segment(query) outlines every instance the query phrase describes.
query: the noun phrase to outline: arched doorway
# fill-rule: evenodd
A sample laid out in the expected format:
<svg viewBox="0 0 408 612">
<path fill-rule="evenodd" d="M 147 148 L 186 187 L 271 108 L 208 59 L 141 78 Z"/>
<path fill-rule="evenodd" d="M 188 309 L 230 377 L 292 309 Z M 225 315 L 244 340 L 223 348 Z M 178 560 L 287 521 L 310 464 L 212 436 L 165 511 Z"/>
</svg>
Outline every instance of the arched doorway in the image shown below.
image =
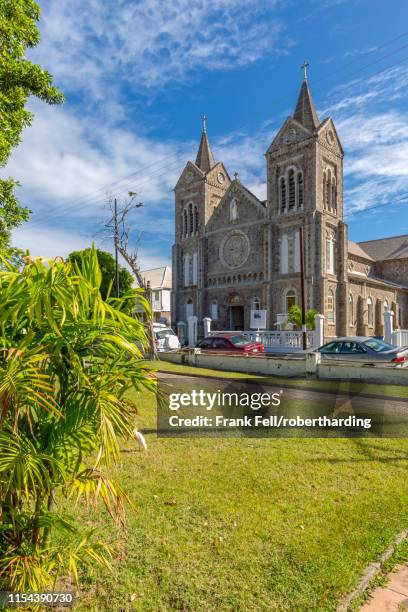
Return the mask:
<svg viewBox="0 0 408 612">
<path fill-rule="evenodd" d="M 240 331 L 244 330 L 245 318 L 244 302 L 242 298 L 239 294 L 234 294 L 230 296 L 228 303 L 228 315 L 229 329 L 235 331 Z"/>
</svg>

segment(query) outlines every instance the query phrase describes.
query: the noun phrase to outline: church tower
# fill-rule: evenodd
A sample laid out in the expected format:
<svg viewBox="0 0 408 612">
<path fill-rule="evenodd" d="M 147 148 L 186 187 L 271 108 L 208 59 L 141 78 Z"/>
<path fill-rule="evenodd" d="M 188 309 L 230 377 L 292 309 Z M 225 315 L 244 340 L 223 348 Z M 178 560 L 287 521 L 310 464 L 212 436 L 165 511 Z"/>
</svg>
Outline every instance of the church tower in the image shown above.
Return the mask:
<svg viewBox="0 0 408 612">
<path fill-rule="evenodd" d="M 207 255 L 205 231 L 209 220 L 231 182 L 223 163 L 215 161 L 208 137 L 206 126 L 206 118 L 204 114 L 201 138 L 195 162 L 188 161 L 175 187 L 175 241 L 172 254 L 173 263 L 172 320 L 173 326 L 181 321 L 187 322 L 188 317 L 193 315 L 198 316 L 199 326 L 207 313 L 205 309 L 205 293 L 207 270 Z"/>
<path fill-rule="evenodd" d="M 325 337 L 347 334 L 346 308 L 347 282 L 347 228 L 343 221 L 343 151 L 333 122 L 330 116 L 320 123 L 313 101 L 307 79 L 307 62 L 303 67 L 305 72 L 294 113 L 284 123 L 266 153 L 267 165 L 267 203 L 270 222 L 270 256 L 269 277 L 272 287 L 269 306 L 272 312 L 272 319 L 276 321 L 278 313 L 286 313 L 292 305 L 301 303 L 300 284 L 300 250 L 299 229 L 303 226 L 306 297 L 306 308 L 317 310 L 325 316 Z"/>
</svg>

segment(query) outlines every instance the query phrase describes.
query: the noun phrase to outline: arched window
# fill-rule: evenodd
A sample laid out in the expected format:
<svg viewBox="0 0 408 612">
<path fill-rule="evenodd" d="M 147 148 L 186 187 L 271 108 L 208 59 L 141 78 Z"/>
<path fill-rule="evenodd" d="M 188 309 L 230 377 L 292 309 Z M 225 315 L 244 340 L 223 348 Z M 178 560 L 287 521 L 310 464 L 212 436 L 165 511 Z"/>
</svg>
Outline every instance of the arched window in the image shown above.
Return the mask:
<svg viewBox="0 0 408 612">
<path fill-rule="evenodd" d="M 286 208 L 286 180 L 283 176 L 280 180 L 280 192 L 281 212 L 285 212 Z"/>
<path fill-rule="evenodd" d="M 194 231 L 194 223 L 193 206 L 191 202 L 189 205 L 188 211 L 189 209 L 189 234 L 192 235 L 193 235 Z"/>
<path fill-rule="evenodd" d="M 192 284 L 197 286 L 198 282 L 198 253 L 194 252 L 192 256 Z"/>
<path fill-rule="evenodd" d="M 297 295 L 296 290 L 292 289 L 290 289 L 286 291 L 285 295 L 284 304 L 285 312 L 288 313 L 291 307 L 296 305 L 297 303 Z"/>
<path fill-rule="evenodd" d="M 182 234 L 184 238 L 185 236 L 186 238 L 188 229 L 187 228 L 187 211 L 185 208 L 183 211 L 183 221 Z"/>
<path fill-rule="evenodd" d="M 289 270 L 289 250 L 288 235 L 284 233 L 281 237 L 280 254 L 280 270 L 281 274 L 288 274 Z"/>
<path fill-rule="evenodd" d="M 333 176 L 331 188 L 332 192 L 331 197 L 331 202 L 333 211 L 336 212 L 337 210 L 337 195 L 336 182 L 334 177 Z"/>
<path fill-rule="evenodd" d="M 386 300 L 384 300 L 384 312 L 388 312 L 389 310 L 389 302 Z"/>
<path fill-rule="evenodd" d="M 327 171 L 326 194 L 326 208 L 327 210 L 331 210 L 331 172 L 329 168 Z"/>
<path fill-rule="evenodd" d="M 295 174 L 293 169 L 290 169 L 288 175 L 288 207 L 289 211 L 294 209 L 296 204 L 296 195 L 295 178 Z"/>
<path fill-rule="evenodd" d="M 329 288 L 327 295 L 327 320 L 331 322 L 334 322 L 335 309 L 334 302 L 334 295 L 333 291 Z"/>
<path fill-rule="evenodd" d="M 326 251 L 327 267 L 327 271 L 330 275 L 335 273 L 335 242 L 333 237 L 329 236 L 326 241 Z"/>
<path fill-rule="evenodd" d="M 303 178 L 303 173 L 299 172 L 297 176 L 298 196 L 298 208 L 303 208 L 304 197 Z"/>
<path fill-rule="evenodd" d="M 188 287 L 190 284 L 190 254 L 185 254 L 183 260 L 183 269 L 184 283 L 184 287 Z"/>
<path fill-rule="evenodd" d="M 367 317 L 368 325 L 372 327 L 374 323 L 374 316 L 373 301 L 371 297 L 367 297 Z"/>
<path fill-rule="evenodd" d="M 218 305 L 216 300 L 213 300 L 211 304 L 211 308 L 210 315 L 212 320 L 217 320 L 218 318 Z"/>
<path fill-rule="evenodd" d="M 194 233 L 198 233 L 198 208 L 196 205 L 194 208 Z"/>
<path fill-rule="evenodd" d="M 350 292 L 349 297 L 349 323 L 350 325 L 354 325 L 354 301 L 353 296 Z"/>
</svg>

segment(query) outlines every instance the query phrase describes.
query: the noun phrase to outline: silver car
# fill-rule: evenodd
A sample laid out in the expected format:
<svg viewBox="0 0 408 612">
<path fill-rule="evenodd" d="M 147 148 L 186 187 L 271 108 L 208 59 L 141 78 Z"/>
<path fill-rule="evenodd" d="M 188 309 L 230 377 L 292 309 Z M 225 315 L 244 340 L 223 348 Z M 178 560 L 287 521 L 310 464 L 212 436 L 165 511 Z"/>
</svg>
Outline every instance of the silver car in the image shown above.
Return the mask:
<svg viewBox="0 0 408 612">
<path fill-rule="evenodd" d="M 351 362 L 356 361 L 360 365 L 366 366 L 387 365 L 397 367 L 408 367 L 408 347 L 396 347 L 389 344 L 380 339 L 373 337 L 358 336 L 356 337 L 349 337 L 337 338 L 332 341 L 327 343 L 318 349 L 323 362 L 328 361 L 346 361 Z"/>
</svg>

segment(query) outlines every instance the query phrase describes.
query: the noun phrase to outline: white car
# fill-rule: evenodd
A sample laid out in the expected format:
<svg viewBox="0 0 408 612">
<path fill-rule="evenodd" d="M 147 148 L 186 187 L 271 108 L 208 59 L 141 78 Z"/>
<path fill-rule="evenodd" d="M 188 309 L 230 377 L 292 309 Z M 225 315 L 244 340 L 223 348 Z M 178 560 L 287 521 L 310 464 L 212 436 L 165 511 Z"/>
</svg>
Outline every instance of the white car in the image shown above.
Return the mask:
<svg viewBox="0 0 408 612">
<path fill-rule="evenodd" d="M 162 351 L 175 350 L 180 349 L 180 342 L 177 336 L 173 330 L 169 327 L 163 324 L 154 323 L 153 326 L 153 331 L 155 343 L 156 347 L 158 351 Z"/>
</svg>

